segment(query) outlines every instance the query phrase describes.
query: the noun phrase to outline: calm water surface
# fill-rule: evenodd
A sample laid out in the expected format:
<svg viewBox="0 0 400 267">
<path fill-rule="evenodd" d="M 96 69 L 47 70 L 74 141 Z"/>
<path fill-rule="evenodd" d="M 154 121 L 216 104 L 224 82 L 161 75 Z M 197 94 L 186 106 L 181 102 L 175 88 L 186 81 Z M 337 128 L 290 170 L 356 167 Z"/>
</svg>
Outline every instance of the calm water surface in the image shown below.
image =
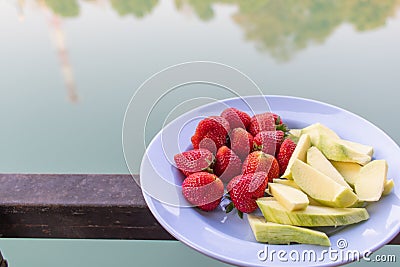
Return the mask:
<svg viewBox="0 0 400 267">
<path fill-rule="evenodd" d="M 154 73 L 170 65 L 193 60 L 209 60 L 231 65 L 249 75 L 262 89 L 265 94 L 293 95 L 320 100 L 343 107 L 364 117 L 381 127 L 399 143 L 400 139 L 400 126 L 398 118 L 400 69 L 400 0 L 357 1 L 353 0 L 323 1 L 295 1 L 171 0 L 98 0 L 86 1 L 36 0 L 1 0 L 0 5 L 0 172 L 101 173 L 127 173 L 121 146 L 122 121 L 127 104 L 138 86 Z M 150 139 L 160 128 L 155 126 L 149 133 Z M 137 167 L 143 154 L 137 154 Z"/>
</svg>

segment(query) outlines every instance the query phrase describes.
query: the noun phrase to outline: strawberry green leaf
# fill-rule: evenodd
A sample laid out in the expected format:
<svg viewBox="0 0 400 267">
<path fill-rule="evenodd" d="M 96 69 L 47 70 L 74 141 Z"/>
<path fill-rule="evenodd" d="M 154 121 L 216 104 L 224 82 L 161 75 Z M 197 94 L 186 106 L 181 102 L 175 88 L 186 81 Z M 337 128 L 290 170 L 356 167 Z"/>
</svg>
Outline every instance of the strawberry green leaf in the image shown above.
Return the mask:
<svg viewBox="0 0 400 267">
<path fill-rule="evenodd" d="M 253 150 L 251 151 L 261 151 L 263 147 L 263 145 L 258 145 L 255 143 L 253 143 Z"/>
<path fill-rule="evenodd" d="M 282 123 L 283 124 L 276 125 L 276 127 L 275 127 L 277 131 L 279 130 L 284 132 L 285 134 L 286 136 L 286 134 L 289 130 L 289 129 L 286 125 Z"/>
<path fill-rule="evenodd" d="M 243 219 L 243 212 L 242 212 L 238 210 L 237 212 L 239 217 L 242 219 Z"/>
<path fill-rule="evenodd" d="M 225 212 L 228 213 L 229 213 L 234 209 L 234 205 L 233 202 L 230 202 L 225 208 Z"/>
</svg>

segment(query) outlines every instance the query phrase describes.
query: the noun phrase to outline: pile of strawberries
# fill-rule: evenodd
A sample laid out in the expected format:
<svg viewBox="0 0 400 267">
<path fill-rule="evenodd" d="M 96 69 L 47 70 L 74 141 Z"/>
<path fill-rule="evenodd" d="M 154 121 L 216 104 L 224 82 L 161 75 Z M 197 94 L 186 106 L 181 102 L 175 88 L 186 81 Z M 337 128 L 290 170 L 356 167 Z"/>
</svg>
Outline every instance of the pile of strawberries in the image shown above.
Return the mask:
<svg viewBox="0 0 400 267">
<path fill-rule="evenodd" d="M 205 211 L 214 210 L 220 203 L 223 197 L 230 200 L 230 204 L 225 207 L 226 213 L 236 208 L 241 218 L 244 213 L 251 213 L 257 208 L 256 199 L 263 196 L 269 182 L 283 174 L 296 145 L 291 139 L 286 138 L 288 129 L 279 116 L 270 112 L 255 115 L 251 117 L 246 113 L 235 108 L 227 108 L 218 116 L 208 117 L 200 121 L 191 140 L 194 149 L 175 155 L 174 159 L 177 167 L 186 177 L 182 185 L 182 192 L 187 201 Z M 227 192 L 224 196 L 224 185 L 226 185 Z"/>
</svg>

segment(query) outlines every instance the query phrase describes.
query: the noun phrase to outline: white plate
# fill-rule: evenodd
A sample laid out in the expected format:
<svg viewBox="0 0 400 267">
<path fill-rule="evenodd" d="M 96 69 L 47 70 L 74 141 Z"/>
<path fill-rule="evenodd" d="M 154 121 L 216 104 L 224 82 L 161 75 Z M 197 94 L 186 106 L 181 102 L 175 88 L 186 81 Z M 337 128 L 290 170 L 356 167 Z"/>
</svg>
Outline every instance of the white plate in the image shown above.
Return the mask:
<svg viewBox="0 0 400 267">
<path fill-rule="evenodd" d="M 290 128 L 301 128 L 314 123 L 319 122 L 333 129 L 343 138 L 373 146 L 375 150 L 374 159 L 387 159 L 389 167 L 388 177 L 395 180 L 396 186 L 390 195 L 382 198 L 379 202 L 369 205 L 367 209 L 370 215 L 370 220 L 346 227 L 330 236 L 332 248 L 319 246 L 298 244 L 290 245 L 266 245 L 256 242 L 246 219 L 240 220 L 235 212 L 226 215 L 221 208 L 211 212 L 202 212 L 197 209 L 188 207 L 179 207 L 163 203 L 150 196 L 144 189 L 144 196 L 149 208 L 155 217 L 164 228 L 176 238 L 201 253 L 230 264 L 246 266 L 316 265 L 321 266 L 336 265 L 347 262 L 352 261 L 351 252 L 356 251 L 363 253 L 376 250 L 387 243 L 399 233 L 400 227 L 400 202 L 399 198 L 400 150 L 396 143 L 381 130 L 366 120 L 350 112 L 328 104 L 306 99 L 283 96 L 265 96 L 272 111 L 280 115 Z M 156 176 L 162 177 L 169 183 L 179 185 L 182 179 L 178 171 L 173 167 L 168 159 L 174 154 L 179 152 L 176 145 L 171 146 L 171 151 L 164 152 L 162 140 L 166 143 L 178 142 L 179 146 L 184 149 L 190 147 L 190 138 L 193 133 L 200 116 L 219 115 L 223 108 L 219 102 L 198 108 L 187 113 L 175 120 L 166 127 L 151 142 L 143 159 L 140 172 L 141 183 L 146 182 Z M 244 97 L 256 113 L 266 112 L 264 96 Z M 243 99 L 234 98 L 223 101 L 226 105 L 250 112 Z M 268 248 L 268 257 L 265 261 L 261 259 L 267 255 L 259 252 Z M 271 258 L 272 250 L 277 253 Z M 311 263 L 306 259 L 311 255 Z M 171 133 L 180 133 L 173 137 Z M 160 185 L 159 191 L 164 191 Z M 310 249 L 315 252 L 315 258 Z M 198 118 L 189 122 L 191 118 Z"/>
</svg>

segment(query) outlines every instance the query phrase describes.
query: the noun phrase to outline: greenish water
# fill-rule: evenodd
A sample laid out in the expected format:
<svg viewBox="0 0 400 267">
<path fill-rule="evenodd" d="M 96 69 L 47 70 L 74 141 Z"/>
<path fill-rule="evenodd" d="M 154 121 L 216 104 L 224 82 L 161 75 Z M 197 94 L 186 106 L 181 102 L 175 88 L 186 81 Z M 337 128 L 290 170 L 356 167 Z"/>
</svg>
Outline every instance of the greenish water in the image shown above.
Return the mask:
<svg viewBox="0 0 400 267">
<path fill-rule="evenodd" d="M 151 75 L 170 65 L 193 60 L 217 61 L 235 67 L 250 76 L 262 89 L 265 94 L 293 95 L 320 100 L 345 108 L 366 118 L 385 130 L 395 141 L 400 142 L 400 126 L 396 115 L 399 97 L 400 41 L 400 1 L 258 1 L 208 0 L 144 1 L 132 0 L 64 1 L 47 0 L 37 1 L 0 1 L 0 172 L 65 173 L 128 173 L 123 157 L 121 139 L 124 112 L 134 91 Z M 170 110 L 177 104 L 172 100 L 159 110 Z M 149 139 L 160 129 L 161 125 L 154 125 L 149 132 Z M 138 152 L 136 165 L 138 169 L 142 155 Z M 144 125 L 137 125 L 138 131 L 142 131 Z M 144 99 L 142 105 L 152 105 Z"/>
<path fill-rule="evenodd" d="M 113 266 L 123 267 L 134 266 L 187 266 L 190 262 L 190 266 L 197 267 L 205 266 L 220 267 L 224 267 L 231 266 L 205 256 L 188 247 L 180 242 L 174 241 L 154 241 L 132 240 L 102 240 L 36 239 L 3 239 L 1 246 L 4 257 L 9 261 L 9 265 L 14 267 L 37 266 L 45 267 L 56 266 L 62 267 L 71 265 L 79 267 L 88 266 L 104 267 Z M 400 254 L 398 246 L 388 245 L 375 252 L 369 257 L 370 261 L 363 260 L 346 265 L 350 267 L 369 266 L 398 266 L 398 261 Z M 397 261 L 379 262 L 375 260 L 378 256 L 381 259 L 390 257 L 394 257 Z"/>
</svg>

